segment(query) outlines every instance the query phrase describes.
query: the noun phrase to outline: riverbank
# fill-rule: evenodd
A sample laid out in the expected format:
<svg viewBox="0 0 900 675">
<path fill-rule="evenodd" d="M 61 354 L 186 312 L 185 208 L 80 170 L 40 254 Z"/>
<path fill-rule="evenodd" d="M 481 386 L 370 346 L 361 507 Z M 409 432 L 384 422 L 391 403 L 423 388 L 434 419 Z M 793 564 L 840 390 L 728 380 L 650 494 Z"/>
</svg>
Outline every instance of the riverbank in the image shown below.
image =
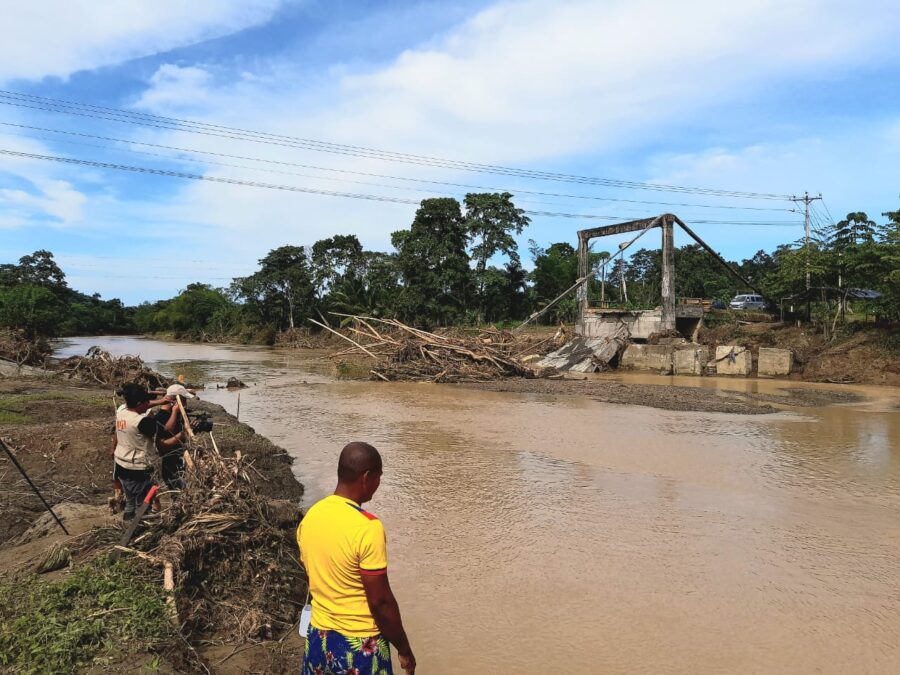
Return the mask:
<svg viewBox="0 0 900 675">
<path fill-rule="evenodd" d="M 274 673 L 295 671 L 302 643 L 291 627 L 306 596 L 292 540 L 304 487 L 293 477 L 291 456 L 213 403 L 197 402 L 191 407 L 210 413 L 223 467 L 233 467 L 235 486 L 217 486 L 217 490 L 235 491 L 264 511 L 269 550 L 274 545 L 282 557 L 261 555 L 243 561 L 238 541 L 254 534 L 195 533 L 204 547 L 200 560 L 182 560 L 174 594 L 175 620 L 147 621 L 137 629 L 129 620 L 142 621 L 142 616 L 171 618 L 172 606 L 162 590 L 163 568 L 129 553 L 113 566 L 106 558 L 123 529 L 120 515 L 112 516 L 106 502 L 111 492 L 111 461 L 108 454 L 115 402 L 110 388 L 50 377 L 17 377 L 0 378 L 0 435 L 12 445 L 18 459 L 71 533 L 64 536 L 7 458 L 0 457 L 4 479 L 0 485 L 0 624 L 0 651 L 13 669 L 68 670 L 128 663 L 129 669 L 143 663 L 166 672 L 207 667 L 213 672 L 241 672 L 240 663 Z M 139 551 L 155 538 L 154 528 L 168 527 L 171 540 L 176 543 L 183 523 L 173 521 L 173 496 L 163 494 L 161 519 L 148 527 L 145 538 L 131 544 Z M 38 575 L 36 570 L 54 549 L 65 549 L 71 561 L 60 570 Z M 259 616 L 238 612 L 238 604 L 255 602 Z M 239 631 L 227 619 L 231 602 L 233 618 L 245 620 Z M 79 600 L 74 604 L 57 602 L 66 592 Z M 39 621 L 39 626 L 17 626 L 19 621 Z M 39 659 L 22 651 L 39 647 Z M 241 566 L 255 578 L 243 580 Z"/>
</svg>

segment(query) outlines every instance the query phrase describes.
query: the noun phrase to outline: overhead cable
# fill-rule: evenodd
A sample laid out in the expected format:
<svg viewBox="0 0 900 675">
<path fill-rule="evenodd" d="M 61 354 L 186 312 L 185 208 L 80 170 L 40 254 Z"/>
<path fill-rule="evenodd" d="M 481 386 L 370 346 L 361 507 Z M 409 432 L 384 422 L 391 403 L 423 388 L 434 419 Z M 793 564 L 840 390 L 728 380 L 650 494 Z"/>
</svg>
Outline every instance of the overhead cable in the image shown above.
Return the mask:
<svg viewBox="0 0 900 675">
<path fill-rule="evenodd" d="M 146 167 L 108 163 L 91 160 L 23 152 L 4 149 L 0 149 L 0 154 L 10 156 L 66 164 L 90 166 L 100 168 L 194 180 L 310 194 L 403 204 L 418 205 L 420 201 L 388 196 L 363 193 L 354 193 L 307 188 L 303 187 L 196 174 Z M 621 216 L 523 210 L 528 215 L 567 218 L 621 221 Z M 797 223 L 786 222 L 731 221 L 716 220 L 692 220 L 696 223 L 717 224 L 750 225 L 793 226 Z"/>
<path fill-rule="evenodd" d="M 175 131 L 179 131 L 280 146 L 387 161 L 482 173 L 490 173 L 527 178 L 632 189 L 684 193 L 712 196 L 772 200 L 789 200 L 789 195 L 669 185 L 524 169 L 383 150 L 237 128 L 157 115 L 62 100 L 0 89 L 0 104 L 61 113 Z"/>
<path fill-rule="evenodd" d="M 650 205 L 736 210 L 782 212 L 797 212 L 793 208 L 665 202 L 659 201 L 607 197 L 494 187 L 426 179 L 405 177 L 377 173 L 327 167 L 248 156 L 216 152 L 98 135 L 80 132 L 0 121 L 0 125 L 5 126 L 74 136 L 181 152 L 272 164 L 329 172 L 435 185 L 439 185 L 491 192 L 508 192 L 518 195 L 522 194 L 610 202 L 617 202 Z M 282 172 L 247 166 L 219 163 L 219 165 L 293 175 L 301 175 L 288 172 Z M 142 153 L 177 160 L 178 158 L 152 153 Z M 379 184 L 361 183 L 396 189 L 398 187 Z M 217 164 L 207 160 L 203 160 L 207 164 Z M 88 146 L 101 148 L 104 146 Z"/>
</svg>

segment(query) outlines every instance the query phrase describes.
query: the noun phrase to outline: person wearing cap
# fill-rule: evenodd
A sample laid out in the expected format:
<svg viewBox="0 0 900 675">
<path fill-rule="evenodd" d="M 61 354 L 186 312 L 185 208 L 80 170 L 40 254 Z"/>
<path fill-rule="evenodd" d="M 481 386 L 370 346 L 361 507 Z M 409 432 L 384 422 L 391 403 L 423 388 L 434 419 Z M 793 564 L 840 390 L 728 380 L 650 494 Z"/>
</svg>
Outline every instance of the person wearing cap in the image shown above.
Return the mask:
<svg viewBox="0 0 900 675">
<path fill-rule="evenodd" d="M 183 399 L 196 398 L 196 395 L 181 384 L 177 383 L 167 387 L 164 403 L 154 417 L 157 426 L 156 443 L 157 450 L 162 460 L 162 479 L 170 490 L 182 490 L 184 486 L 183 476 L 185 468 L 183 456 L 183 448 L 184 428 L 183 421 L 177 407 L 177 400 L 179 396 Z"/>
<path fill-rule="evenodd" d="M 150 394 L 144 387 L 132 383 L 124 386 L 120 392 L 126 402 L 117 409 L 116 414 L 114 459 L 115 463 L 114 478 L 120 480 L 125 498 L 123 521 L 133 519 L 138 504 L 142 502 L 153 484 L 152 475 L 152 456 L 157 424 L 149 415 L 149 410 L 153 402 Z"/>
</svg>

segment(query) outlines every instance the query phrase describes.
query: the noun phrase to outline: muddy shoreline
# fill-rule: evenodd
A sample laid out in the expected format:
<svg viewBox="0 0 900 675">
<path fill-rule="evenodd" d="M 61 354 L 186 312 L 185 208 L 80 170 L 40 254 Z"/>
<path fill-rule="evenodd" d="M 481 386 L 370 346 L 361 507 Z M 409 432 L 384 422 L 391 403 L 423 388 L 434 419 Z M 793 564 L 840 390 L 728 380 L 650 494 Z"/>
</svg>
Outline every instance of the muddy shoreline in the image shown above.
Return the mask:
<svg viewBox="0 0 900 675">
<path fill-rule="evenodd" d="M 658 384 L 641 384 L 592 379 L 527 379 L 521 378 L 479 383 L 448 385 L 489 391 L 539 394 L 557 396 L 584 396 L 601 402 L 625 405 L 636 405 L 676 411 L 711 412 L 750 415 L 775 413 L 781 409 L 775 406 L 810 407 L 857 402 L 863 399 L 855 393 L 801 388 L 786 388 L 783 395 L 763 394 L 672 385 L 662 381 Z"/>
</svg>

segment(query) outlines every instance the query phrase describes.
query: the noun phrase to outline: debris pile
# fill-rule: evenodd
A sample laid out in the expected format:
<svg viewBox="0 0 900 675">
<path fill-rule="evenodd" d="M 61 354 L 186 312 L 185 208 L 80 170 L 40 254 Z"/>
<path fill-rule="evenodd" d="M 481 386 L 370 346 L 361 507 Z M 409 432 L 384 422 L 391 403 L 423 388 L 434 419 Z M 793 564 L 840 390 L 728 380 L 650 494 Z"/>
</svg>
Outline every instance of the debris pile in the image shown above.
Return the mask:
<svg viewBox="0 0 900 675">
<path fill-rule="evenodd" d="M 315 343 L 314 338 L 308 329 L 294 328 L 290 328 L 286 330 L 278 333 L 275 338 L 275 346 L 286 348 L 315 348 Z"/>
<path fill-rule="evenodd" d="M 120 385 L 127 382 L 132 382 L 145 386 L 151 390 L 166 387 L 169 383 L 168 379 L 146 366 L 138 356 L 126 356 L 116 357 L 96 346 L 92 346 L 84 357 L 72 356 L 61 361 L 58 365 L 59 372 L 70 378 L 79 378 L 96 382 L 103 385 Z"/>
<path fill-rule="evenodd" d="M 22 330 L 5 328 L 0 330 L 0 359 L 5 359 L 13 362 L 18 365 L 42 365 L 44 361 L 51 353 L 51 349 L 48 343 L 43 340 L 33 341 L 28 339 Z"/>
<path fill-rule="evenodd" d="M 227 381 L 225 387 L 228 389 L 233 389 L 246 388 L 247 386 L 245 383 L 236 377 L 230 377 Z"/>
<path fill-rule="evenodd" d="M 292 625 L 297 615 L 297 605 L 303 602 L 306 587 L 292 534 L 300 517 L 297 507 L 284 509 L 283 500 L 268 500 L 257 492 L 250 475 L 258 473 L 251 461 L 236 452 L 234 457 L 222 457 L 214 445 L 209 450 L 196 445 L 186 477 L 187 487 L 179 493 L 173 493 L 171 504 L 163 508 L 158 522 L 151 522 L 145 532 L 132 541 L 130 552 L 172 573 L 177 589 L 173 611 L 185 633 L 191 637 L 211 633 L 242 641 L 254 641 L 283 635 Z"/>
<path fill-rule="evenodd" d="M 323 324 L 318 324 L 351 343 L 351 347 L 331 354 L 332 358 L 343 358 L 349 356 L 366 356 L 374 361 L 369 372 L 373 379 L 445 382 L 482 382 L 507 377 L 538 377 L 545 374 L 544 369 L 529 364 L 540 356 L 557 347 L 560 340 L 564 340 L 564 330 L 553 336 L 534 337 L 491 328 L 470 336 L 460 332 L 438 334 L 411 327 L 397 320 L 350 316 L 350 322 L 344 327 L 353 337 L 338 333 Z"/>
</svg>

